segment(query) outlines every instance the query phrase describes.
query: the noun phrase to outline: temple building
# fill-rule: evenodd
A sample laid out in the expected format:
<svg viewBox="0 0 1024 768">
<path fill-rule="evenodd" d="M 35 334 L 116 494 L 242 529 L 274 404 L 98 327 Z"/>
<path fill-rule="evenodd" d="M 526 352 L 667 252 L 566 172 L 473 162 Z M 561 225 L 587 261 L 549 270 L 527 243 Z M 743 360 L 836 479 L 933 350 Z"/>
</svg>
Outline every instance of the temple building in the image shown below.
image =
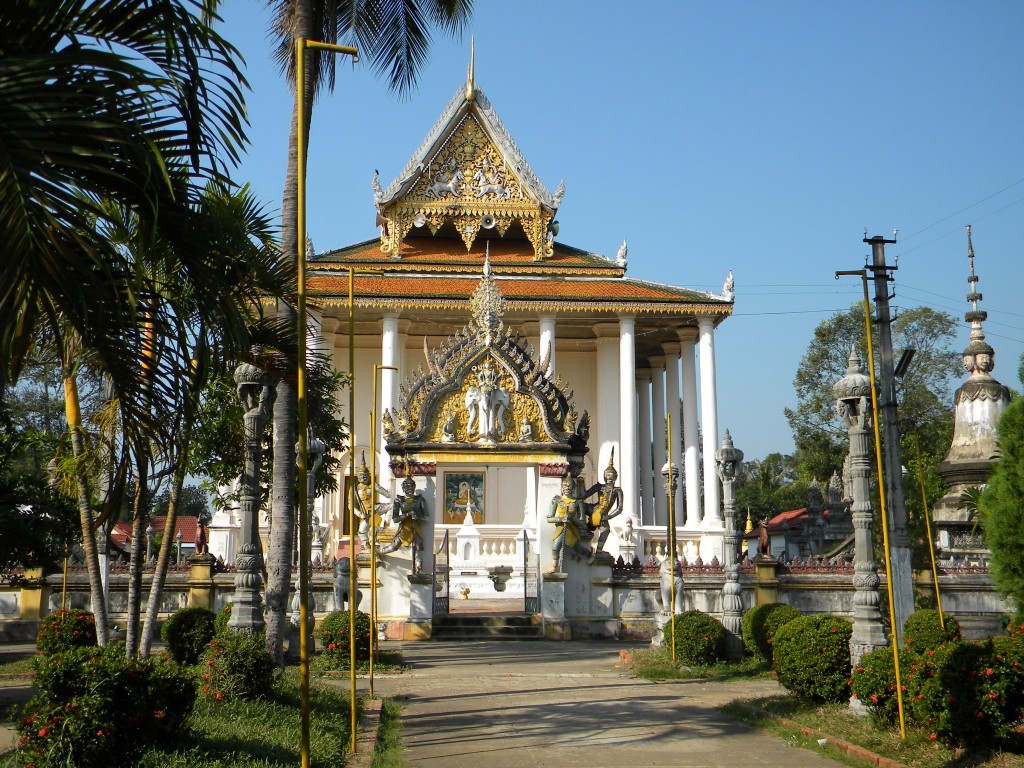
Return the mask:
<svg viewBox="0 0 1024 768">
<path fill-rule="evenodd" d="M 430 514 L 421 526 L 426 569 L 447 530 L 453 581 L 461 577 L 474 596 L 493 593 L 486 569 L 505 564 L 516 570 L 508 594 L 522 594 L 523 542 L 543 551 L 550 543 L 546 517 L 561 478 L 571 474 L 581 491 L 597 487 L 612 467 L 622 500 L 602 547 L 612 557 L 645 559 L 663 554 L 670 506 L 661 470 L 671 459 L 684 478 L 672 503 L 684 557 L 722 558 L 723 518 L 714 461 L 718 438 L 714 329 L 733 312 L 732 274 L 719 295 L 630 278 L 626 242 L 609 258 L 556 241 L 565 183 L 552 193 L 541 183 L 471 74 L 399 175 L 387 188 L 372 179 L 380 238 L 315 255 L 308 265 L 308 287 L 318 314 L 315 343 L 344 372 L 354 359 L 355 405 L 351 414 L 343 393 L 342 415 L 354 427 L 357 463 L 376 464 L 385 512 L 401 496 L 401 478 L 411 474 Z M 318 502 L 318 521 L 325 526 L 325 553 L 347 553 L 345 493 L 338 492 Z M 350 280 L 354 345 L 349 345 Z"/>
</svg>

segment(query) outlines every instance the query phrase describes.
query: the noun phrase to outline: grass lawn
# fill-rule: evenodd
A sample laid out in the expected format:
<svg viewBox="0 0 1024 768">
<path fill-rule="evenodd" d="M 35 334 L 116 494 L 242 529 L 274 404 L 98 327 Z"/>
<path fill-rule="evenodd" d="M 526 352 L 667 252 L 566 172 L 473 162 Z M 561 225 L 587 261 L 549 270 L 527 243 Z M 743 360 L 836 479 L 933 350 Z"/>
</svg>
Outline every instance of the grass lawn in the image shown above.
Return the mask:
<svg viewBox="0 0 1024 768">
<path fill-rule="evenodd" d="M 200 698 L 187 722 L 188 731 L 174 751 L 151 749 L 139 763 L 140 768 L 272 768 L 278 766 L 295 766 L 299 764 L 300 723 L 298 673 L 290 667 L 265 701 L 216 701 Z M 310 716 L 311 766 L 318 768 L 340 768 L 344 765 L 349 742 L 348 694 L 335 687 L 312 681 L 310 688 Z"/>
<path fill-rule="evenodd" d="M 394 699 L 383 699 L 382 704 L 380 729 L 378 733 L 378 742 L 371 761 L 371 768 L 405 768 L 406 764 L 403 758 L 400 734 L 400 723 L 401 705 Z"/>
<path fill-rule="evenodd" d="M 21 653 L 0 653 L 0 677 L 17 676 L 26 676 L 30 677 L 34 674 L 33 659 L 36 655 L 31 652 L 25 652 Z"/>
<path fill-rule="evenodd" d="M 803 702 L 786 693 L 766 698 L 739 700 L 724 706 L 723 711 L 738 719 L 768 731 L 794 745 L 825 753 L 832 758 L 850 765 L 861 766 L 871 764 L 864 759 L 849 755 L 843 748 L 831 743 L 821 746 L 817 743 L 823 736 L 848 742 L 911 768 L 1024 768 L 1024 733 L 1020 733 L 998 752 L 972 753 L 950 749 L 930 739 L 927 733 L 908 727 L 906 740 L 901 740 L 898 729 L 887 731 L 875 728 L 869 718 L 854 716 L 846 704 L 819 705 Z M 689 667 L 673 662 L 666 648 L 632 651 L 630 669 L 635 676 L 652 681 L 697 678 L 715 680 L 771 675 L 766 663 L 748 658 L 738 663 L 724 663 L 711 667 Z M 803 734 L 800 727 L 810 729 L 817 733 Z"/>
</svg>

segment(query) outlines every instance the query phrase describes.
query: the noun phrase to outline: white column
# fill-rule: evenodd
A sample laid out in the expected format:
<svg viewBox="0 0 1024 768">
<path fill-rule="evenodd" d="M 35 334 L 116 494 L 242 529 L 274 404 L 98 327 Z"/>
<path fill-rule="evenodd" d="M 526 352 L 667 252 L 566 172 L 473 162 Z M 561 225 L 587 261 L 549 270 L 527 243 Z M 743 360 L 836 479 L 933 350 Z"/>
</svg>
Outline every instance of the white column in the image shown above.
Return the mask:
<svg viewBox="0 0 1024 768">
<path fill-rule="evenodd" d="M 608 462 L 612 448 L 616 448 L 616 463 L 621 462 L 622 454 L 618 448 L 620 437 L 620 426 L 619 347 L 619 327 L 617 323 L 603 323 L 593 326 L 596 337 L 596 394 L 597 414 L 591 425 L 595 440 L 591 446 L 590 454 L 596 474 L 595 480 L 599 479 Z"/>
<path fill-rule="evenodd" d="M 538 350 L 539 360 L 543 360 L 545 356 L 549 356 L 549 364 L 546 373 L 549 377 L 554 378 L 556 367 L 556 354 L 555 317 L 552 315 L 543 315 L 539 317 L 539 348 Z"/>
<path fill-rule="evenodd" d="M 333 371 L 334 368 L 334 354 L 335 332 L 339 322 L 337 318 L 326 316 L 320 316 L 316 328 L 317 332 L 311 345 L 315 352 L 326 357 L 328 364 Z M 323 496 L 316 498 L 313 508 L 313 513 L 322 524 L 330 526 L 333 518 L 332 514 L 335 492 L 329 492 Z M 329 552 L 333 555 L 333 547 Z"/>
<path fill-rule="evenodd" d="M 681 443 L 680 438 L 681 432 L 679 362 L 680 343 L 675 342 L 662 343 L 662 348 L 665 353 L 666 381 L 666 412 L 671 415 L 671 428 L 669 438 L 669 460 L 678 467 L 681 467 Z M 682 489 L 679 483 L 673 503 L 675 522 L 678 527 L 684 525 L 684 510 Z"/>
<path fill-rule="evenodd" d="M 704 513 L 702 526 L 704 530 L 719 530 L 723 528 L 719 486 L 715 468 L 715 454 L 719 443 L 718 428 L 715 362 L 714 351 L 714 324 L 712 318 L 702 318 L 698 321 L 699 333 L 700 380 L 701 420 L 703 440 Z"/>
<path fill-rule="evenodd" d="M 639 403 L 639 419 L 638 444 L 640 475 L 639 480 L 641 495 L 641 524 L 653 525 L 655 523 L 654 474 L 652 463 L 651 414 L 651 372 L 649 368 L 638 368 L 636 372 L 636 385 Z"/>
<path fill-rule="evenodd" d="M 406 362 L 406 351 L 408 347 L 408 332 L 412 321 L 405 319 L 398 319 L 398 332 L 396 346 L 396 357 L 397 361 L 396 365 L 399 369 L 396 375 L 395 393 L 396 405 L 399 401 L 400 383 L 405 380 L 409 373 Z"/>
<path fill-rule="evenodd" d="M 700 453 L 698 445 L 698 408 L 695 351 L 695 345 L 697 334 L 695 329 L 679 329 L 682 382 L 683 412 L 683 476 L 685 480 L 686 514 L 686 527 L 698 528 L 702 520 L 701 500 L 701 482 Z"/>
<path fill-rule="evenodd" d="M 619 480 L 623 495 L 623 515 L 632 519 L 634 527 L 640 523 L 637 512 L 638 502 L 637 475 L 637 411 L 635 345 L 635 319 L 631 317 L 621 317 L 619 324 L 619 383 L 620 423 Z"/>
<path fill-rule="evenodd" d="M 653 472 L 656 478 L 653 487 L 655 498 L 655 516 L 654 525 L 665 526 L 668 518 L 667 495 L 664 484 L 660 481 L 661 471 L 667 460 L 665 434 L 665 358 L 661 356 L 652 356 L 647 359 L 652 373 L 652 424 L 653 458 L 654 463 Z"/>
<path fill-rule="evenodd" d="M 393 370 L 380 370 L 379 375 L 379 403 L 377 445 L 378 462 L 377 466 L 381 484 L 388 487 L 392 478 L 383 430 L 383 413 L 387 410 L 397 408 L 398 384 L 398 372 Z M 399 367 L 398 327 L 398 314 L 389 313 L 384 315 L 381 321 L 381 366 Z"/>
</svg>

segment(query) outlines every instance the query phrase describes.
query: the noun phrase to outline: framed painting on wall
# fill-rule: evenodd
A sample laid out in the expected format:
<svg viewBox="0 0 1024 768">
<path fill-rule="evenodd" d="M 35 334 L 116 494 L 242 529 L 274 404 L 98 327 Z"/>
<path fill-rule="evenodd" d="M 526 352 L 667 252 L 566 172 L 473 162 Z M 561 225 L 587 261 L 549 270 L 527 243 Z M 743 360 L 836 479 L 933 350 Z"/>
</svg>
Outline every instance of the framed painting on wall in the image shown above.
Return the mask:
<svg viewBox="0 0 1024 768">
<path fill-rule="evenodd" d="M 473 522 L 477 524 L 483 523 L 485 518 L 484 500 L 485 472 L 444 472 L 444 511 L 443 522 L 447 524 L 462 524 L 465 520 L 467 513 L 471 513 Z"/>
</svg>

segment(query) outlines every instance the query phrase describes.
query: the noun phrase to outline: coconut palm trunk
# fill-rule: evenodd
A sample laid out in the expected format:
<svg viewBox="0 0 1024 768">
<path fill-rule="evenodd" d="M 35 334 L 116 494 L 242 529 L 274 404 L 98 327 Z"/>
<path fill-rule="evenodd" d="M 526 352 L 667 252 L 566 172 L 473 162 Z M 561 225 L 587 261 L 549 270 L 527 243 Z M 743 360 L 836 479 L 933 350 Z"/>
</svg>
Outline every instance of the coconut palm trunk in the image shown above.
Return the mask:
<svg viewBox="0 0 1024 768">
<path fill-rule="evenodd" d="M 270 540 L 266 559 L 267 575 L 266 604 L 267 621 L 266 646 L 280 667 L 284 665 L 283 644 L 286 636 L 296 520 L 295 462 L 297 395 L 294 378 L 284 377 L 277 382 L 273 421 L 273 484 Z M 295 257 L 298 245 L 297 218 L 298 203 L 297 196 L 297 104 L 293 103 L 287 171 L 282 200 L 281 249 L 286 258 Z M 295 4 L 295 37 L 310 37 L 313 29 L 311 0 L 297 0 Z M 312 87 L 307 77 L 306 94 L 306 121 L 302 129 L 308 139 L 312 102 Z M 294 325 L 295 315 L 292 306 L 279 302 L 279 317 Z"/>
<path fill-rule="evenodd" d="M 65 401 L 65 409 L 75 461 L 75 476 L 82 537 L 82 543 L 89 582 L 92 609 L 95 619 L 97 639 L 100 646 L 105 646 L 109 640 L 107 610 L 96 544 L 88 476 L 83 466 L 85 444 L 82 427 L 80 404 L 77 382 L 73 373 L 66 371 L 64 377 Z"/>
</svg>

